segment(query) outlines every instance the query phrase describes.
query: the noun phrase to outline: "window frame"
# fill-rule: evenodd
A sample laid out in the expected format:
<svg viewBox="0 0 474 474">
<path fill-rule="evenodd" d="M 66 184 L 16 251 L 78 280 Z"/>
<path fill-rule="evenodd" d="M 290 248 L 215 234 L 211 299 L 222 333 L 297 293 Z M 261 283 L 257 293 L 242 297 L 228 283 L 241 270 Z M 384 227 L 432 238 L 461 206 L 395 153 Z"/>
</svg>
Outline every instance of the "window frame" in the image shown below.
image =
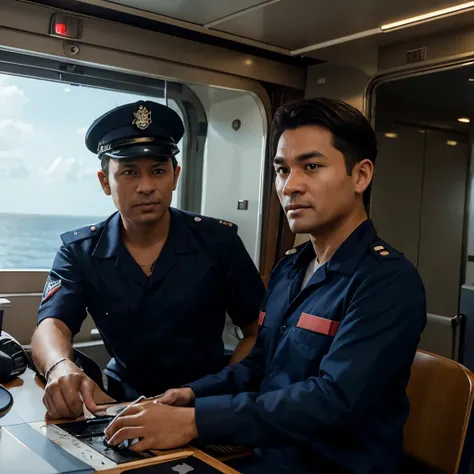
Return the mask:
<svg viewBox="0 0 474 474">
<path fill-rule="evenodd" d="M 205 146 L 208 124 L 204 108 L 195 93 L 186 85 L 165 80 L 89 66 L 78 65 L 65 61 L 61 61 L 9 51 L 0 50 L 0 74 L 4 74 L 61 83 L 73 86 L 82 86 L 119 92 L 123 92 L 144 95 L 151 98 L 162 99 L 175 102 L 184 119 L 185 133 L 181 153 L 183 167 L 181 193 L 178 202 L 181 209 L 196 213 L 200 213 L 202 196 L 202 180 Z"/>
</svg>

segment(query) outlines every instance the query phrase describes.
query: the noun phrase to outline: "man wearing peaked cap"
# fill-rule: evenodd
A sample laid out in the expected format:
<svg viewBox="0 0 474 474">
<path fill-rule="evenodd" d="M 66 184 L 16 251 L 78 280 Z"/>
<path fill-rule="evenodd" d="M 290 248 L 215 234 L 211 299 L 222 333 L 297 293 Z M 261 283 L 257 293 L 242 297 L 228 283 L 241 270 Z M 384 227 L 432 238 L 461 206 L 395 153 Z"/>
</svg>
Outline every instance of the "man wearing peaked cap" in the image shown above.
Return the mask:
<svg viewBox="0 0 474 474">
<path fill-rule="evenodd" d="M 151 101 L 141 101 L 115 108 L 95 121 L 86 134 L 86 147 L 100 158 L 101 166 L 98 177 L 104 193 L 112 198 L 118 210 L 104 222 L 65 233 L 48 278 L 39 310 L 38 326 L 33 337 L 32 350 L 36 366 L 46 378 L 44 402 L 52 417 L 77 417 L 83 413 L 83 403 L 92 412 L 97 410 L 94 395 L 102 388 L 116 400 L 129 400 L 141 395 L 150 396 L 220 370 L 229 363 L 222 341 L 226 312 L 244 334 L 230 361 L 234 363 L 244 357 L 252 348 L 258 329 L 257 320 L 264 289 L 262 281 L 233 224 L 181 211 L 170 207 L 181 169 L 176 159 L 184 129 L 181 119 L 172 109 Z M 79 331 L 88 311 L 92 317 L 112 358 L 104 371 L 106 382 L 104 387 L 100 376 L 92 379 L 74 363 L 71 340 Z"/>
<path fill-rule="evenodd" d="M 142 101 L 134 104 L 128 104 L 117 108 L 107 113 L 95 121 L 89 129 L 86 135 L 86 146 L 92 153 L 97 153 L 99 158 L 105 157 L 120 159 L 141 156 L 162 157 L 166 160 L 180 152 L 177 145 L 183 136 L 184 132 L 184 126 L 179 116 L 171 109 L 163 105 L 152 102 Z"/>
</svg>

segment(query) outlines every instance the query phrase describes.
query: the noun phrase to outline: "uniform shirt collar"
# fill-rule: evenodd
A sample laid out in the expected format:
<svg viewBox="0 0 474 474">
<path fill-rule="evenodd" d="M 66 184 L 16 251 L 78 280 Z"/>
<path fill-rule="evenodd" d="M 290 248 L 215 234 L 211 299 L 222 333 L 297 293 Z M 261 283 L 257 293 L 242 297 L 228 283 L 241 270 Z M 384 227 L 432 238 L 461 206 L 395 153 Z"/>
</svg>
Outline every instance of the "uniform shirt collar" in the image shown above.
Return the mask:
<svg viewBox="0 0 474 474">
<path fill-rule="evenodd" d="M 353 274 L 356 269 L 366 250 L 369 243 L 374 240 L 377 234 L 374 226 L 372 220 L 368 219 L 355 229 L 352 233 L 342 244 L 337 250 L 331 259 L 327 263 L 327 270 L 339 272 L 349 276 Z M 302 246 L 301 250 L 294 256 L 293 267 L 306 267 L 316 257 L 312 243 L 308 242 Z"/>
<path fill-rule="evenodd" d="M 118 256 L 123 247 L 122 238 L 122 220 L 119 212 L 115 212 L 108 220 L 93 252 L 93 256 L 97 258 L 109 258 Z M 196 245 L 189 227 L 185 221 L 187 217 L 176 209 L 170 208 L 170 228 L 168 237 L 165 244 L 167 249 L 169 249 L 176 253 L 187 253 L 194 250 Z"/>
</svg>

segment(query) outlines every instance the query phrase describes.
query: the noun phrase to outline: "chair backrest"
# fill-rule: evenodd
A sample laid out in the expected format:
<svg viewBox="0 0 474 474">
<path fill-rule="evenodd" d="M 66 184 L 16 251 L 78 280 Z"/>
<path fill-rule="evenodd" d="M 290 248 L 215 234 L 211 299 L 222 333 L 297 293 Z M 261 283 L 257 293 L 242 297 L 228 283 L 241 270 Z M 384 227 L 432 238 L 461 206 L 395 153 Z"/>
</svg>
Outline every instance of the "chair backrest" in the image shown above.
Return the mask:
<svg viewBox="0 0 474 474">
<path fill-rule="evenodd" d="M 458 471 L 474 398 L 474 375 L 462 365 L 452 360 L 434 354 L 418 351 L 412 366 L 411 375 L 407 390 L 410 406 L 410 414 L 404 429 L 404 451 L 408 457 L 438 472 L 445 474 L 456 474 Z"/>
</svg>

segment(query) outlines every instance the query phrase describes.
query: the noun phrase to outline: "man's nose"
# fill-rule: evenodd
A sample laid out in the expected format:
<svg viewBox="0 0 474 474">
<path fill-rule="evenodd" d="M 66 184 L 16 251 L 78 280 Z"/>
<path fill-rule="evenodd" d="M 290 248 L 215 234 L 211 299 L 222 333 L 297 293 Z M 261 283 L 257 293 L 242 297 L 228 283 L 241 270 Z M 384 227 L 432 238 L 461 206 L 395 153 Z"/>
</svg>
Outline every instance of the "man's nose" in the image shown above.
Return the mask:
<svg viewBox="0 0 474 474">
<path fill-rule="evenodd" d="M 289 196 L 300 193 L 304 192 L 304 174 L 299 170 L 292 170 L 289 175 L 283 187 L 283 191 L 284 195 Z"/>
<path fill-rule="evenodd" d="M 140 176 L 139 184 L 138 182 L 137 192 L 145 194 L 149 194 L 156 190 L 155 189 L 155 188 L 152 177 L 147 174 L 144 174 Z"/>
</svg>

